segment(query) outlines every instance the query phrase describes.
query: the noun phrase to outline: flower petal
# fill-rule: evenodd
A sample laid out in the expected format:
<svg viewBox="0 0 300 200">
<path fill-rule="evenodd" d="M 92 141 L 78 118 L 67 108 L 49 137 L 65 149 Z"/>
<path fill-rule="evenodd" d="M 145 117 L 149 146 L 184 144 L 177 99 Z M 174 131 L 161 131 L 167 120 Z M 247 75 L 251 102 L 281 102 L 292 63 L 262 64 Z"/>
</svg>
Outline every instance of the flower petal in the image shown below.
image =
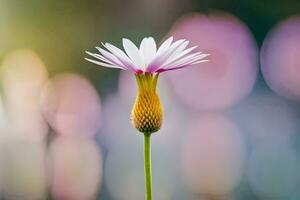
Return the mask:
<svg viewBox="0 0 300 200">
<path fill-rule="evenodd" d="M 160 62 L 161 65 L 164 61 L 165 62 L 166 59 L 169 58 L 170 54 L 171 56 L 173 52 L 176 51 L 177 48 L 187 40 L 180 39 L 182 40 L 178 40 L 176 41 L 172 44 L 170 46 L 167 50 L 160 55 L 159 54 L 157 58 Z"/>
<path fill-rule="evenodd" d="M 166 69 L 162 68 L 157 71 L 159 73 L 172 70 L 175 70 L 191 66 L 195 64 L 206 62 L 210 61 L 208 60 L 202 60 L 189 64 L 183 65 L 178 67 L 174 67 L 168 68 Z"/>
<path fill-rule="evenodd" d="M 166 51 L 170 46 L 173 40 L 173 37 L 172 36 L 170 37 L 165 41 L 161 44 L 157 51 L 157 53 L 158 55 Z"/>
<path fill-rule="evenodd" d="M 152 37 L 146 37 L 142 40 L 139 48 L 131 41 L 125 38 L 123 39 L 123 43 L 124 51 L 113 45 L 109 43 L 102 44 L 104 48 L 96 47 L 99 50 L 100 54 L 85 52 L 89 55 L 99 60 L 95 60 L 86 58 L 85 59 L 91 62 L 105 67 L 116 68 L 133 71 L 135 73 L 142 73 L 146 72 L 153 73 L 159 73 L 165 71 L 177 69 L 185 67 L 199 63 L 209 61 L 202 59 L 208 56 L 208 54 L 202 54 L 202 52 L 198 52 L 190 54 L 196 47 L 187 48 L 189 41 L 182 39 L 178 40 L 173 43 L 173 37 L 169 38 L 162 43 L 158 49 L 157 48 L 155 41 Z"/>
<path fill-rule="evenodd" d="M 124 65 L 116 56 L 109 52 L 99 47 L 96 47 L 103 56 L 110 61 L 116 65 L 118 65 L 122 67 L 126 67 Z"/>
<path fill-rule="evenodd" d="M 114 65 L 114 63 L 113 63 L 101 55 L 99 54 L 93 53 L 86 51 L 87 54 L 102 61 L 112 65 Z"/>
<path fill-rule="evenodd" d="M 146 50 L 148 58 L 148 61 L 151 61 L 154 57 L 156 53 L 157 49 L 156 44 L 154 38 L 150 37 L 149 37 L 147 41 L 147 47 L 146 45 L 147 49 Z"/>
<path fill-rule="evenodd" d="M 184 42 L 176 48 L 172 54 L 170 55 L 162 65 L 162 66 L 172 62 L 172 61 L 176 60 L 177 57 L 178 59 L 178 55 L 180 55 L 184 50 L 187 46 L 189 42 L 190 41 L 186 41 Z"/>
<path fill-rule="evenodd" d="M 94 60 L 87 58 L 83 58 L 86 60 L 95 64 L 105 67 L 112 68 L 116 68 L 126 70 L 126 69 L 116 65 L 113 65 L 106 63 Z"/>
<path fill-rule="evenodd" d="M 204 58 L 208 56 L 210 54 L 202 54 L 199 52 L 192 54 L 177 61 L 167 66 L 162 68 L 163 69 L 176 68 L 182 66 L 188 65 L 195 62 L 199 61 Z"/>
<path fill-rule="evenodd" d="M 172 63 L 182 58 L 186 55 L 198 47 L 196 46 L 186 49 L 177 55 L 173 57 L 173 58 L 168 61 L 165 62 L 162 67 L 164 67 L 171 64 Z"/>
<path fill-rule="evenodd" d="M 139 67 L 135 65 L 125 53 L 120 49 L 113 45 L 109 43 L 106 43 L 102 45 L 106 48 L 118 58 L 126 67 L 130 70 L 136 71 L 139 70 Z"/>
<path fill-rule="evenodd" d="M 151 73 L 155 71 L 160 68 L 167 58 L 175 51 L 178 46 L 185 42 L 185 40 L 177 40 L 177 41 L 170 45 L 170 47 L 163 52 L 162 50 L 160 54 L 157 53 L 156 57 L 155 58 L 148 66 L 146 70 L 146 71 Z"/>
<path fill-rule="evenodd" d="M 156 54 L 157 47 L 156 46 L 155 40 L 151 37 L 148 37 L 143 39 L 140 45 L 140 49 L 139 49 L 141 56 L 142 54 L 143 60 L 143 66 L 144 70 L 148 64 L 152 61 Z"/>
<path fill-rule="evenodd" d="M 101 44 L 106 48 L 113 54 L 119 58 L 123 58 L 122 59 L 127 61 L 130 62 L 130 59 L 129 58 L 122 50 L 115 46 L 109 43 L 104 43 L 106 44 Z"/>
<path fill-rule="evenodd" d="M 141 56 L 139 52 L 139 50 L 134 43 L 129 40 L 125 38 L 123 38 L 123 46 L 126 53 L 131 60 L 136 66 L 137 67 L 141 68 L 142 62 Z"/>
</svg>

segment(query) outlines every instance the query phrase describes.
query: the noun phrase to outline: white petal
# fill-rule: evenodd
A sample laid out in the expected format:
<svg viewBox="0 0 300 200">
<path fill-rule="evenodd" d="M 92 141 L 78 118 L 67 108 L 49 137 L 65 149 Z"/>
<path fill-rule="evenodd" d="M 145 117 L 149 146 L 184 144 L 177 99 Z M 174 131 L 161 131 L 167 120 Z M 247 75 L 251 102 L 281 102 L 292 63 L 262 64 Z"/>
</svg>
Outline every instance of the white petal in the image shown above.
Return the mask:
<svg viewBox="0 0 300 200">
<path fill-rule="evenodd" d="M 186 41 L 184 40 L 179 40 L 170 45 L 170 47 L 164 52 L 160 55 L 157 56 L 157 60 L 159 60 L 159 64 L 160 66 L 164 63 L 166 59 L 168 59 L 171 54 L 183 43 Z"/>
<path fill-rule="evenodd" d="M 152 61 L 156 54 L 157 47 L 156 46 L 155 40 L 151 37 L 147 38 L 144 38 L 141 43 L 140 45 L 140 49 L 139 49 L 141 56 L 142 54 L 143 59 L 143 63 L 142 65 L 145 70 L 145 67 Z"/>
<path fill-rule="evenodd" d="M 129 40 L 125 38 L 123 40 L 123 46 L 126 53 L 135 65 L 140 68 L 142 64 L 142 61 L 141 56 L 139 52 L 139 50 L 134 43 Z"/>
<path fill-rule="evenodd" d="M 106 43 L 102 45 L 106 48 L 118 58 L 127 68 L 135 71 L 139 69 L 139 67 L 135 65 L 125 53 L 120 49 L 111 44 L 107 43 Z"/>
<path fill-rule="evenodd" d="M 146 51 L 147 41 L 148 39 L 145 37 L 142 41 L 140 45 L 140 49 L 139 49 L 141 57 L 142 57 L 142 61 L 143 61 L 142 67 L 145 68 L 147 61 L 148 63 L 147 58 L 148 60 L 146 53 L 147 55 Z"/>
<path fill-rule="evenodd" d="M 96 47 L 104 57 L 116 65 L 118 65 L 122 67 L 125 67 L 123 63 L 114 55 L 107 51 L 99 47 Z"/>
<path fill-rule="evenodd" d="M 112 65 L 114 65 L 114 63 L 112 63 L 112 62 L 108 60 L 104 57 L 99 54 L 97 54 L 86 51 L 87 54 L 102 61 Z"/>
<path fill-rule="evenodd" d="M 186 49 L 180 53 L 175 56 L 172 57 L 172 59 L 168 59 L 163 65 L 162 67 L 172 64 L 174 62 L 175 62 L 180 59 L 184 57 L 183 56 L 187 55 L 189 53 L 198 47 L 196 46 Z"/>
<path fill-rule="evenodd" d="M 190 55 L 180 59 L 174 62 L 170 63 L 170 64 L 163 67 L 162 68 L 166 69 L 172 67 L 176 67 L 181 65 L 185 65 L 185 64 L 195 60 L 195 58 L 197 62 L 198 59 L 196 58 L 202 54 L 200 53 L 196 53 L 191 55 Z"/>
<path fill-rule="evenodd" d="M 206 59 L 204 60 L 200 60 L 192 63 L 191 65 L 198 64 L 199 63 L 208 62 L 210 60 Z"/>
<path fill-rule="evenodd" d="M 87 58 L 84 59 L 95 64 L 105 67 L 112 68 L 116 68 L 125 70 L 127 70 L 119 66 L 113 65 L 98 61 Z"/>
<path fill-rule="evenodd" d="M 146 47 L 147 39 L 147 37 L 143 38 L 143 40 L 141 42 L 139 50 L 143 52 Z"/>
<path fill-rule="evenodd" d="M 173 53 L 169 56 L 163 64 L 163 65 L 167 65 L 167 63 L 170 63 L 175 60 L 178 56 L 178 55 L 182 53 L 187 46 L 189 42 L 190 41 L 186 41 L 184 42 L 175 49 Z"/>
<path fill-rule="evenodd" d="M 169 56 L 173 53 L 175 52 L 178 47 L 186 42 L 186 40 L 180 39 L 182 40 L 178 40 L 173 43 L 174 44 L 171 44 L 167 51 L 162 55 L 165 59 L 169 58 Z"/>
<path fill-rule="evenodd" d="M 195 56 L 185 60 L 183 59 L 175 63 L 175 65 L 183 65 L 199 61 L 208 56 L 208 54 L 202 54 Z"/>
<path fill-rule="evenodd" d="M 130 58 L 120 49 L 117 47 L 109 43 L 106 43 L 102 45 L 106 48 L 113 54 L 119 58 L 123 59 L 121 60 L 127 60 L 125 61 L 131 62 Z"/>
<path fill-rule="evenodd" d="M 166 69 L 160 69 L 159 72 L 163 72 L 167 71 L 180 69 L 183 68 L 196 64 L 210 61 L 208 60 L 199 60 L 201 61 L 194 62 L 190 64 L 182 65 L 178 67 L 179 66 L 175 67 L 171 67 Z"/>
<path fill-rule="evenodd" d="M 155 41 L 152 37 L 149 37 L 147 41 L 147 48 L 146 50 L 149 61 L 155 56 L 157 49 Z"/>
<path fill-rule="evenodd" d="M 204 58 L 208 56 L 210 54 L 199 54 L 199 52 L 192 54 L 175 62 L 168 66 L 164 67 L 163 68 L 163 69 L 174 68 L 182 66 L 188 65 L 192 63 L 197 62 Z"/>
<path fill-rule="evenodd" d="M 172 55 L 175 54 L 175 55 L 182 52 L 188 45 L 189 43 L 189 41 L 186 41 L 184 42 L 176 48 L 176 49 Z"/>
<path fill-rule="evenodd" d="M 157 51 L 157 54 L 160 54 L 166 51 L 170 46 L 173 40 L 173 37 L 172 36 L 170 37 L 165 41 L 161 44 Z"/>
<path fill-rule="evenodd" d="M 156 70 L 157 69 L 161 68 L 162 65 L 169 56 L 175 51 L 178 46 L 185 42 L 185 40 L 179 40 L 170 45 L 170 46 L 166 51 L 162 52 L 159 54 L 157 53 L 155 58 L 147 67 L 146 71 L 152 72 Z"/>
</svg>

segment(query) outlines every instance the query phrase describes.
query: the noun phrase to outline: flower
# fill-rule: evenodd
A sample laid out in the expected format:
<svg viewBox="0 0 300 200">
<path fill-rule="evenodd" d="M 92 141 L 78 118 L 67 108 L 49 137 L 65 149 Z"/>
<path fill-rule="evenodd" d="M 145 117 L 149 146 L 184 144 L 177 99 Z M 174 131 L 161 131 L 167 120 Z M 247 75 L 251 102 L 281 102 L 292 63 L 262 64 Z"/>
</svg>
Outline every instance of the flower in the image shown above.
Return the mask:
<svg viewBox="0 0 300 200">
<path fill-rule="evenodd" d="M 96 59 L 85 58 L 86 60 L 98 65 L 110 68 L 117 68 L 133 72 L 136 76 L 138 87 L 138 93 L 131 115 L 132 124 L 137 130 L 145 134 L 149 135 L 159 130 L 162 124 L 163 116 L 163 110 L 158 96 L 156 93 L 156 88 L 158 76 L 161 72 L 183 68 L 194 64 L 209 61 L 205 59 L 209 54 L 204 54 L 201 52 L 193 52 L 198 46 L 187 48 L 189 41 L 182 39 L 173 42 L 173 37 L 171 37 L 162 43 L 158 49 L 154 40 L 152 37 L 146 37 L 142 40 L 139 49 L 134 43 L 127 39 L 123 38 L 123 45 L 125 52 L 113 45 L 109 43 L 102 44 L 106 49 L 100 47 L 96 47 L 101 54 L 92 53 L 87 51 L 86 53 Z"/>
<path fill-rule="evenodd" d="M 125 52 L 113 45 L 109 43 L 102 44 L 107 50 L 100 47 L 96 47 L 101 54 L 92 53 L 87 51 L 86 53 L 93 57 L 97 59 L 97 60 L 86 58 L 85 59 L 91 62 L 104 67 L 113 68 L 117 68 L 134 72 L 135 74 L 148 73 L 158 73 L 170 70 L 173 70 L 183 68 L 195 64 L 208 61 L 209 60 L 203 59 L 210 54 L 203 54 L 202 52 L 198 52 L 192 53 L 198 46 L 187 48 L 189 41 L 182 39 L 173 42 L 173 37 L 168 38 L 167 40 L 162 43 L 158 49 L 154 40 L 152 37 L 145 37 L 142 41 L 139 48 L 130 40 L 123 38 L 123 45 Z"/>
<path fill-rule="evenodd" d="M 139 49 L 134 43 L 127 39 L 123 39 L 123 45 L 125 52 L 111 44 L 108 43 L 102 44 L 107 50 L 99 47 L 95 47 L 99 50 L 100 54 L 85 52 L 98 60 L 86 58 L 85 59 L 93 63 L 110 68 L 117 68 L 130 71 L 135 74 L 138 86 L 138 91 L 131 115 L 131 120 L 134 127 L 140 132 L 144 134 L 144 165 L 145 175 L 146 197 L 147 200 L 152 200 L 151 165 L 151 157 L 150 138 L 151 134 L 158 131 L 161 127 L 163 119 L 163 109 L 161 105 L 159 97 L 156 92 L 156 88 L 159 74 L 162 72 L 183 68 L 191 65 L 207 61 L 204 58 L 210 54 L 202 54 L 202 52 L 191 53 L 197 48 L 196 46 L 187 48 L 189 41 L 181 39 L 173 42 L 173 36 L 164 41 L 158 49 L 154 40 L 152 37 L 147 37 L 142 40 Z"/>
</svg>

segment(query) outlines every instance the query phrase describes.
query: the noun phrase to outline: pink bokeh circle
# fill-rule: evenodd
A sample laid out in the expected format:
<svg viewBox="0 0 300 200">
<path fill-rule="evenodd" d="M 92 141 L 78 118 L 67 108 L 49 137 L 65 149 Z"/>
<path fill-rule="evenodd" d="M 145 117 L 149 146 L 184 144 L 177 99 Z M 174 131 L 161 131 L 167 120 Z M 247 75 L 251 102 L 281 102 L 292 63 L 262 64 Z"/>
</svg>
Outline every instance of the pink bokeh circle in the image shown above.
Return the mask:
<svg viewBox="0 0 300 200">
<path fill-rule="evenodd" d="M 183 17 L 176 22 L 171 29 L 168 35 L 172 35 L 177 39 L 183 38 L 190 41 L 190 46 L 198 45 L 199 50 L 211 54 L 208 58 L 210 62 L 202 63 L 185 69 L 169 72 L 168 76 L 173 86 L 175 93 L 181 101 L 193 109 L 204 110 L 221 110 L 230 107 L 249 94 L 255 82 L 257 74 L 257 46 L 248 28 L 238 19 L 228 14 L 218 13 L 214 13 L 207 16 L 200 14 L 191 14 Z"/>
<path fill-rule="evenodd" d="M 101 120 L 101 102 L 96 90 L 86 78 L 76 74 L 60 74 L 50 79 L 44 88 L 41 98 L 42 109 L 45 117 L 50 125 L 56 133 L 66 136 L 85 136 L 92 137 L 100 130 Z"/>
<path fill-rule="evenodd" d="M 299 54 L 300 50 L 300 16 L 294 16 L 282 22 L 271 31 L 267 36 L 263 44 L 261 52 L 261 69 L 264 77 L 267 83 L 273 91 L 282 96 L 298 101 L 300 101 L 300 58 Z"/>
</svg>

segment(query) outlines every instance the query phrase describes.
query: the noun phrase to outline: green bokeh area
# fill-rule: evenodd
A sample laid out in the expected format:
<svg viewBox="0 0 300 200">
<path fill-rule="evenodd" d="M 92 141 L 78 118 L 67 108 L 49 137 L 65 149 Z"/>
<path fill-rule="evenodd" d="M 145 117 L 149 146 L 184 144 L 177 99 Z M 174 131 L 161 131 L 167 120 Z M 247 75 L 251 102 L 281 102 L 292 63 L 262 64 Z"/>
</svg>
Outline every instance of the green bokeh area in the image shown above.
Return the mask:
<svg viewBox="0 0 300 200">
<path fill-rule="evenodd" d="M 14 0 L 0 0 L 0 59 L 2 60 L 5 55 L 13 50 L 21 48 L 28 48 L 34 50 L 42 59 L 45 63 L 51 75 L 62 72 L 77 72 L 87 76 L 96 86 L 99 91 L 104 95 L 116 87 L 117 72 L 114 70 L 109 70 L 93 66 L 84 60 L 85 54 L 85 50 L 91 50 L 102 41 L 108 41 L 120 46 L 121 44 L 121 38 L 126 37 L 136 42 L 140 41 L 144 36 L 150 35 L 159 40 L 166 34 L 176 19 L 186 13 L 193 12 L 198 12 L 207 13 L 211 11 L 223 11 L 228 12 L 238 17 L 247 24 L 260 46 L 267 33 L 273 26 L 281 20 L 289 16 L 300 12 L 300 1 L 294 0 L 288 0 L 284 1 L 276 0 L 267 0 L 261 1 L 245 0 L 241 1 L 235 0 L 204 0 L 200 1 L 190 0 L 185 1 L 175 0 L 169 0 L 174 7 L 173 12 L 164 1 L 158 2 L 156 6 L 144 8 L 139 10 L 143 5 L 144 1 L 134 0 L 123 1 L 121 0 L 112 0 L 108 1 L 100 0 L 89 0 L 85 1 L 73 0 L 28 0 L 24 1 Z M 158 8 L 160 8 L 160 12 L 166 12 L 167 17 L 162 21 L 155 17 Z M 146 14 L 143 9 L 149 10 Z"/>
</svg>

